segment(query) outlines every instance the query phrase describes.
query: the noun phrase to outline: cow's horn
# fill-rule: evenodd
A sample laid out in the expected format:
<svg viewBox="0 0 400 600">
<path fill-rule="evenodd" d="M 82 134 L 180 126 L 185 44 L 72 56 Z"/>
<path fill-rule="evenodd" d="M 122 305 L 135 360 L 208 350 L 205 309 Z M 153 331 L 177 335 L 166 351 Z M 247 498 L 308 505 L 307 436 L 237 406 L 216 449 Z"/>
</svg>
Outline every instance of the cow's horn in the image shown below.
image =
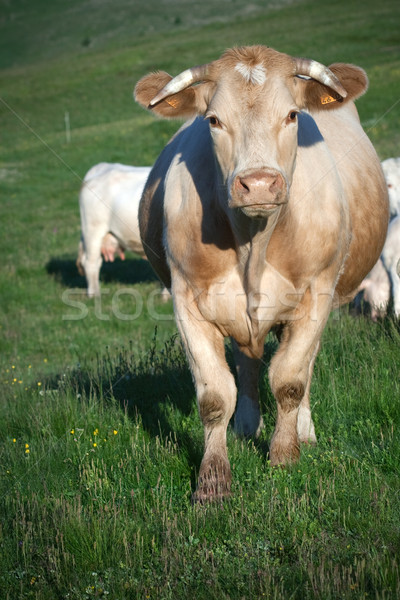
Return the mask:
<svg viewBox="0 0 400 600">
<path fill-rule="evenodd" d="M 151 107 L 167 97 L 177 93 L 193 84 L 193 83 L 201 81 L 205 79 L 207 75 L 209 64 L 203 64 L 205 65 L 196 66 L 186 70 L 181 73 L 168 82 L 164 88 L 150 101 L 149 106 Z"/>
<path fill-rule="evenodd" d="M 296 75 L 301 75 L 308 76 L 326 85 L 338 93 L 344 99 L 348 94 L 341 84 L 339 80 L 329 68 L 318 62 L 310 59 L 300 58 L 295 58 L 296 71 Z"/>
</svg>

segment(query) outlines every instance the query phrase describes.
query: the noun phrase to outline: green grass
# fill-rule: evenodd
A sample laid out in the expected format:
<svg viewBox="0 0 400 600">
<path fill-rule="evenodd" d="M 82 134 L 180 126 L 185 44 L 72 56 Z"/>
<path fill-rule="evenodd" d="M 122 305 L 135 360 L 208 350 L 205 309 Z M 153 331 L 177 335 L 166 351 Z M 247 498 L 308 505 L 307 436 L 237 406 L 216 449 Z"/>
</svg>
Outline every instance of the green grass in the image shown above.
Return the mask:
<svg viewBox="0 0 400 600">
<path fill-rule="evenodd" d="M 135 360 L 129 347 L 104 356 L 88 368 L 75 368 L 46 381 L 37 389 L 34 381 L 28 393 L 15 386 L 15 397 L 6 402 L 7 430 L 2 432 L 3 554 L 0 581 L 7 590 L 40 598 L 68 597 L 76 598 L 97 597 L 127 598 L 185 598 L 189 592 L 197 598 L 336 598 L 396 598 L 400 591 L 398 555 L 400 511 L 398 496 L 400 445 L 396 429 L 400 416 L 399 404 L 390 400 L 398 395 L 397 368 L 399 333 L 390 320 L 377 326 L 346 316 L 329 324 L 314 383 L 314 413 L 319 436 L 319 447 L 305 449 L 298 465 L 286 470 L 271 470 L 266 459 L 265 445 L 273 425 L 274 407 L 268 394 L 264 410 L 267 430 L 260 443 L 242 442 L 229 435 L 229 450 L 234 479 L 233 497 L 222 507 L 191 507 L 190 498 L 201 456 L 202 436 L 188 370 L 178 341 L 174 338 L 160 351 L 156 351 L 156 339 L 147 355 Z"/>
<path fill-rule="evenodd" d="M 85 282 L 75 267 L 80 228 L 77 197 L 81 179 L 92 165 L 103 160 L 149 166 L 177 127 L 177 123 L 156 120 L 132 101 L 134 83 L 151 69 L 165 69 L 175 74 L 191 65 L 209 61 L 233 44 L 265 43 L 280 50 L 326 62 L 347 61 L 364 67 L 370 79 L 370 90 L 358 103 L 361 119 L 382 158 L 397 156 L 400 143 L 400 54 L 398 42 L 399 2 L 353 4 L 339 0 L 323 5 L 315 0 L 269 5 L 261 2 L 191 3 L 154 3 L 88 3 L 83 1 L 43 3 L 22 1 L 4 6 L 0 15 L 0 246 L 0 351 L 0 595 L 1 599 L 172 598 L 368 599 L 385 600 L 400 597 L 399 406 L 400 338 L 398 324 L 389 318 L 378 324 L 342 313 L 329 321 L 312 383 L 313 411 L 319 443 L 316 448 L 305 448 L 298 464 L 286 470 L 272 470 L 268 463 L 268 442 L 274 426 L 275 406 L 266 378 L 267 361 L 277 344 L 271 335 L 267 341 L 261 384 L 265 430 L 258 443 L 239 441 L 228 431 L 228 449 L 233 472 L 233 497 L 221 507 L 193 507 L 190 501 L 202 455 L 203 435 L 190 376 L 173 320 L 171 301 L 164 304 L 157 298 L 158 284 L 148 264 L 134 255 L 102 268 L 102 298 L 100 303 L 85 298 Z M 71 121 L 71 142 L 65 140 L 65 112 Z"/>
</svg>

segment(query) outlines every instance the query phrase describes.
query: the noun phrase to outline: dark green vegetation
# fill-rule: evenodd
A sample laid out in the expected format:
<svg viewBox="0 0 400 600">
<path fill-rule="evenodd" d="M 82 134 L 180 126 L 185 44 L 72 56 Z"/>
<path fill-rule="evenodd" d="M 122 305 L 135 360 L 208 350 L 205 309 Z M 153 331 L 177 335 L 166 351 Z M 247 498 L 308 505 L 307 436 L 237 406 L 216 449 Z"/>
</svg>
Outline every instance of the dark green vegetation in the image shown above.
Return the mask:
<svg viewBox="0 0 400 600">
<path fill-rule="evenodd" d="M 258 444 L 239 441 L 229 432 L 228 445 L 234 480 L 233 497 L 221 507 L 192 507 L 190 500 L 202 453 L 202 433 L 189 372 L 174 329 L 171 303 L 164 304 L 156 297 L 158 286 L 147 263 L 133 256 L 102 271 L 102 303 L 87 300 L 74 264 L 80 229 L 77 201 L 80 180 L 91 165 L 104 160 L 139 165 L 151 164 L 178 124 L 155 120 L 132 102 L 134 82 L 151 69 L 165 69 L 175 74 L 186 67 L 212 60 L 230 45 L 260 43 L 325 62 L 346 61 L 365 67 L 370 79 L 370 90 L 358 103 L 361 119 L 381 158 L 400 155 L 400 87 L 399 2 L 392 0 L 364 3 L 301 1 L 268 7 L 265 2 L 154 2 L 21 1 L 2 4 L 0 15 L 0 209 L 1 289 L 0 566 L 0 597 L 5 599 L 168 598 L 385 599 L 400 598 L 399 405 L 400 334 L 391 317 L 378 324 L 335 313 L 326 331 L 313 382 L 314 417 L 320 445 L 304 450 L 299 464 L 283 471 L 269 469 L 267 443 L 273 429 L 275 410 L 264 370 L 261 384 L 266 430 Z M 276 345 L 271 335 L 266 344 L 265 365 Z M 70 114 L 71 140 L 66 142 L 65 113 Z"/>
</svg>

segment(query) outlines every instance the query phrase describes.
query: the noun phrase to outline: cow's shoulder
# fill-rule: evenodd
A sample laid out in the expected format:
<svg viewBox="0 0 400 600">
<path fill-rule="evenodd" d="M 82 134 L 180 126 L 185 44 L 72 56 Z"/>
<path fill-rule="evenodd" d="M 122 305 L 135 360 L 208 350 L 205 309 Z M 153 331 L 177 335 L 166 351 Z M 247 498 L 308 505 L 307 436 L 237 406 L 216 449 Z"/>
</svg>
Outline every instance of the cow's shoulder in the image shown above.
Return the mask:
<svg viewBox="0 0 400 600">
<path fill-rule="evenodd" d="M 198 203 L 191 202 L 193 212 L 190 216 L 190 208 L 187 204 L 182 210 L 175 213 L 173 218 L 168 221 L 168 226 L 165 237 L 166 248 L 169 261 L 179 266 L 179 270 L 185 278 L 193 282 L 194 287 L 204 289 L 208 288 L 216 281 L 223 279 L 231 270 L 235 269 L 238 262 L 238 258 L 233 233 L 226 218 L 217 210 L 209 208 L 203 213 L 203 203 L 198 198 Z"/>
</svg>

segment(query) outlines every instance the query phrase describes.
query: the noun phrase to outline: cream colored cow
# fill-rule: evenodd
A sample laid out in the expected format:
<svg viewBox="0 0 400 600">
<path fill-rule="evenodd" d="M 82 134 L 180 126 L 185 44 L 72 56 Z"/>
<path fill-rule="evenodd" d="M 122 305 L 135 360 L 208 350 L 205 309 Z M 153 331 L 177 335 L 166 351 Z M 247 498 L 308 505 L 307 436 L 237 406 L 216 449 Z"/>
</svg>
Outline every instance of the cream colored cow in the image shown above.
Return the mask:
<svg viewBox="0 0 400 600">
<path fill-rule="evenodd" d="M 147 257 L 166 286 L 171 285 L 176 319 L 186 350 L 193 376 L 205 435 L 205 448 L 194 499 L 201 502 L 223 497 L 230 493 L 231 474 L 226 442 L 227 427 L 236 407 L 235 428 L 240 435 L 256 435 L 262 425 L 258 396 L 258 378 L 266 334 L 275 326 L 279 329 L 280 345 L 269 366 L 269 382 L 277 403 L 277 422 L 270 446 L 271 465 L 291 463 L 299 458 L 300 442 L 315 442 L 309 396 L 311 377 L 322 334 L 332 307 L 349 301 L 379 256 L 385 240 L 388 220 L 387 191 L 379 159 L 361 126 L 353 101 L 367 90 L 367 76 L 361 68 L 348 64 L 333 64 L 328 68 L 312 60 L 294 58 L 263 46 L 232 48 L 212 63 L 186 70 L 174 78 L 164 72 L 151 73 L 137 83 L 135 95 L 138 102 L 159 116 L 189 119 L 162 151 L 147 180 L 139 210 L 139 223 Z M 230 336 L 234 341 L 239 387 L 238 399 L 235 381 L 225 359 L 224 338 Z"/>
</svg>

